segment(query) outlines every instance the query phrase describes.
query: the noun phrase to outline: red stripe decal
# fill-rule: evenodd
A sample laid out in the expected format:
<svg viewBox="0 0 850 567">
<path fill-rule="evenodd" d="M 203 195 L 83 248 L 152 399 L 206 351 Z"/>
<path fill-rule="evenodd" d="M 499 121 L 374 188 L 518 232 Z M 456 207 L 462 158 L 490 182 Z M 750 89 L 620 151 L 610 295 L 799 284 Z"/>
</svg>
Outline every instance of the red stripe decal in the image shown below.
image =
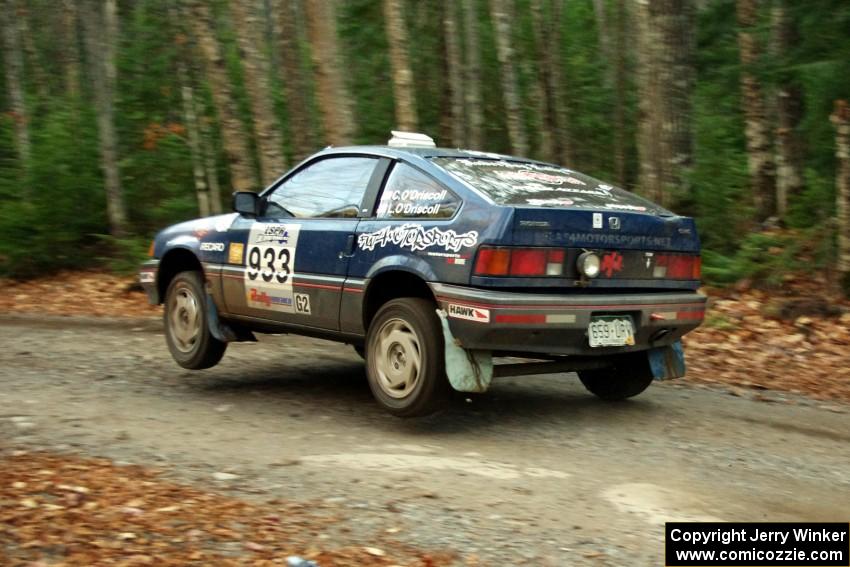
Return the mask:
<svg viewBox="0 0 850 567">
<path fill-rule="evenodd" d="M 340 290 L 341 286 L 336 286 L 325 284 L 318 284 L 302 282 L 296 282 L 298 281 L 294 282 L 293 281 L 293 285 L 299 287 L 315 288 L 320 289 L 326 289 L 336 291 Z"/>
<path fill-rule="evenodd" d="M 525 324 L 538 324 L 546 322 L 546 315 L 524 315 L 502 314 L 497 314 L 495 317 L 495 323 L 502 323 Z"/>
<path fill-rule="evenodd" d="M 471 301 L 460 298 L 437 297 L 438 301 L 461 303 L 478 307 L 492 309 L 512 309 L 531 310 L 544 308 L 549 309 L 581 310 L 594 309 L 606 309 L 629 310 L 637 308 L 654 307 L 676 308 L 696 306 L 696 302 L 692 303 L 639 304 L 603 305 L 574 305 L 552 304 L 536 304 L 520 305 L 498 304 L 490 304 Z"/>
<path fill-rule="evenodd" d="M 362 293 L 365 291 L 362 289 L 355 288 L 351 288 L 345 287 L 347 288 L 343 288 L 344 293 L 345 292 L 356 293 Z"/>
<path fill-rule="evenodd" d="M 679 311 L 677 314 L 677 319 L 682 320 L 682 319 L 689 320 L 699 320 L 704 319 L 704 311 Z"/>
</svg>

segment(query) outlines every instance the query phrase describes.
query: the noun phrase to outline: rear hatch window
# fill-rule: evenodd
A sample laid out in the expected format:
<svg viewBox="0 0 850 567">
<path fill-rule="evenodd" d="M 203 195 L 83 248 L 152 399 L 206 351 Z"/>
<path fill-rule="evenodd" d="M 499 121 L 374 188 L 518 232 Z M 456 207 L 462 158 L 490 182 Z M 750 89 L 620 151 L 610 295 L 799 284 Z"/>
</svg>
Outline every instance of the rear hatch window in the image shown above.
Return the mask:
<svg viewBox="0 0 850 567">
<path fill-rule="evenodd" d="M 635 194 L 613 186 L 591 177 L 560 166 L 530 162 L 496 159 L 436 157 L 432 160 L 455 177 L 490 197 L 496 204 L 523 207 L 568 208 L 629 211 L 668 216 L 674 214 L 661 207 Z"/>
</svg>

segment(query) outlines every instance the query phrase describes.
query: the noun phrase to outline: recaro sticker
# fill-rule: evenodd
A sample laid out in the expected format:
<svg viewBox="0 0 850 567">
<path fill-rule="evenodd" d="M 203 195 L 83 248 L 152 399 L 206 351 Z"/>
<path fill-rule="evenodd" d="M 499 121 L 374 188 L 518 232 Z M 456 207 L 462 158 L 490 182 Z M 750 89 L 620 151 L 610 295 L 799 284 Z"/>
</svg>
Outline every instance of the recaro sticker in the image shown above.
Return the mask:
<svg viewBox="0 0 850 567">
<path fill-rule="evenodd" d="M 448 304 L 448 313 L 449 317 L 473 321 L 483 323 L 490 323 L 490 310 L 455 304 Z"/>
<path fill-rule="evenodd" d="M 300 225 L 295 224 L 261 223 L 257 222 L 250 230 L 246 254 L 246 266 L 244 278 L 247 304 L 251 307 L 277 311 L 292 312 L 294 308 L 292 280 L 293 276 Z"/>
</svg>

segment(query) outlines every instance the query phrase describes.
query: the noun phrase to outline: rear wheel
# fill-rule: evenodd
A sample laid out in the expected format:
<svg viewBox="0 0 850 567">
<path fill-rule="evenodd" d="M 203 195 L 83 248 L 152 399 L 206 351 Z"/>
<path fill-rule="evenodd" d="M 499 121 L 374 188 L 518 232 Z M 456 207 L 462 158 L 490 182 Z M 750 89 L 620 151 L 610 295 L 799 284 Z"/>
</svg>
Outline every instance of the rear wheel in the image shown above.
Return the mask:
<svg viewBox="0 0 850 567">
<path fill-rule="evenodd" d="M 400 417 L 410 417 L 427 415 L 436 411 L 448 392 L 449 387 L 445 372 L 442 331 L 432 302 L 419 298 L 402 298 L 389 301 L 380 308 L 369 327 L 366 345 L 367 374 L 370 387 L 375 398 L 386 410 Z"/>
<path fill-rule="evenodd" d="M 202 274 L 197 271 L 185 271 L 177 274 L 171 281 L 166 292 L 164 316 L 164 323 L 168 348 L 176 362 L 181 366 L 188 369 L 203 369 L 212 367 L 220 361 L 228 344 L 218 340 L 210 333 L 207 319 L 206 296 L 204 292 Z"/>
<path fill-rule="evenodd" d="M 612 401 L 623 400 L 638 395 L 648 388 L 654 379 L 649 364 L 647 353 L 643 352 L 616 355 L 614 365 L 605 368 L 580 371 L 578 373 L 580 379 L 587 390 L 602 399 Z"/>
</svg>

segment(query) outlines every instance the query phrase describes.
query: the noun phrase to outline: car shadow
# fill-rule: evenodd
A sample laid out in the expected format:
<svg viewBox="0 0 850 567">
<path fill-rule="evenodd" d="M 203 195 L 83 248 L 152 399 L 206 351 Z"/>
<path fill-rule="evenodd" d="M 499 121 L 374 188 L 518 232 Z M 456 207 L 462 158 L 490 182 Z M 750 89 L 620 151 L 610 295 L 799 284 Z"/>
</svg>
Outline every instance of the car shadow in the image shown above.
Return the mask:
<svg viewBox="0 0 850 567">
<path fill-rule="evenodd" d="M 482 394 L 453 393 L 440 411 L 428 417 L 409 419 L 395 418 L 379 407 L 372 397 L 362 362 L 352 357 L 351 361 L 335 359 L 316 365 L 285 365 L 270 363 L 245 371 L 233 372 L 223 368 L 200 377 L 195 373 L 185 386 L 204 397 L 216 399 L 216 403 L 260 403 L 273 406 L 288 416 L 324 415 L 361 427 L 373 424 L 383 429 L 390 421 L 396 429 L 415 435 L 450 435 L 483 428 L 562 424 L 567 427 L 579 425 L 600 425 L 606 422 L 658 418 L 662 403 L 653 400 L 652 389 L 640 397 L 622 402 L 605 402 L 586 392 L 574 374 L 564 374 L 498 379 L 493 382 L 489 391 Z"/>
</svg>

